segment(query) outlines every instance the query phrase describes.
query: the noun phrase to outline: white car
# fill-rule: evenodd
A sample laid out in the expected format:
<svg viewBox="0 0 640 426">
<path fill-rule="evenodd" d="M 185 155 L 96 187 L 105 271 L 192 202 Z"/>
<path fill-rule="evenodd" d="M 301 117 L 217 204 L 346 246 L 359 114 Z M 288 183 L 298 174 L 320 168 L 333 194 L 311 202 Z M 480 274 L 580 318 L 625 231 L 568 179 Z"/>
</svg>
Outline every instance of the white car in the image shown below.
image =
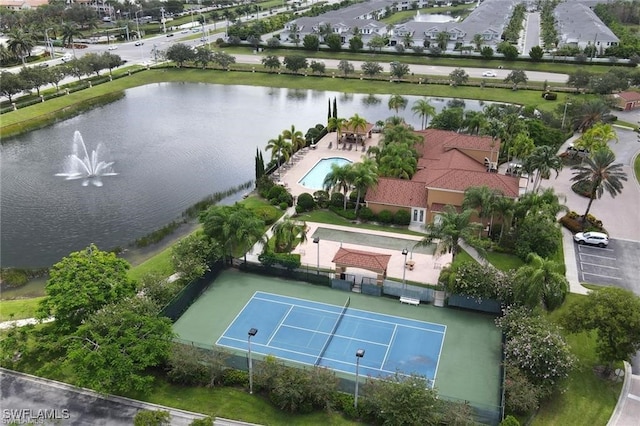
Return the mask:
<svg viewBox="0 0 640 426">
<path fill-rule="evenodd" d="M 61 58 L 62 63 L 70 61 L 74 58 L 72 54 L 68 53 Z"/>
<path fill-rule="evenodd" d="M 118 49 L 118 46 L 117 45 L 110 45 L 108 48 L 109 52 L 110 51 Z"/>
<path fill-rule="evenodd" d="M 574 235 L 574 241 L 582 245 L 584 244 L 595 245 L 602 248 L 607 246 L 609 241 L 607 234 L 599 232 L 579 232 Z"/>
<path fill-rule="evenodd" d="M 484 77 L 497 77 L 497 76 L 496 72 L 492 71 L 486 71 L 482 73 L 483 78 Z"/>
<path fill-rule="evenodd" d="M 144 43 L 141 41 L 137 41 L 133 44 L 136 46 L 142 46 Z"/>
</svg>

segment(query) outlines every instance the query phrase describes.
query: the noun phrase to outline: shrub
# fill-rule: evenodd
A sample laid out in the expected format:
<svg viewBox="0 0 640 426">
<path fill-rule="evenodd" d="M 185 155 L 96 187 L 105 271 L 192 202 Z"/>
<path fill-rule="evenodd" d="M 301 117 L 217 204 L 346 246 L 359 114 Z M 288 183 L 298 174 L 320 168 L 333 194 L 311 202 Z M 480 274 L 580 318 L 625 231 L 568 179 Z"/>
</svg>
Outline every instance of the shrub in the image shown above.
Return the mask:
<svg viewBox="0 0 640 426">
<path fill-rule="evenodd" d="M 542 95 L 542 97 L 546 100 L 557 100 L 557 94 L 552 92 L 544 92 Z"/>
<path fill-rule="evenodd" d="M 378 221 L 384 224 L 389 224 L 393 222 L 393 214 L 391 211 L 387 210 L 383 210 L 377 214 L 377 221 Z"/>
<path fill-rule="evenodd" d="M 487 268 L 474 261 L 461 262 L 454 270 L 443 270 L 440 275 L 439 282 L 445 285 L 447 291 L 457 294 L 469 296 L 479 299 L 495 299 L 503 301 L 509 301 L 512 299 L 511 292 L 512 273 L 506 273 L 493 268 Z"/>
<path fill-rule="evenodd" d="M 273 199 L 279 199 L 279 197 L 283 194 L 287 194 L 287 192 L 286 188 L 280 185 L 273 185 L 270 189 L 266 198 L 270 200 Z"/>
<path fill-rule="evenodd" d="M 344 210 L 341 205 L 340 207 L 330 206 L 329 209 L 336 214 L 348 220 L 356 220 L 356 216 L 355 212 L 352 209 Z"/>
<path fill-rule="evenodd" d="M 341 193 L 335 192 L 331 194 L 330 202 L 330 206 L 333 206 L 342 208 L 344 204 L 344 195 Z"/>
<path fill-rule="evenodd" d="M 540 389 L 532 384 L 527 378 L 516 366 L 511 363 L 505 363 L 506 376 L 504 385 L 505 389 L 505 400 L 506 410 L 512 413 L 525 414 L 533 411 L 537 409 L 539 405 Z"/>
<path fill-rule="evenodd" d="M 263 252 L 258 259 L 263 265 L 268 266 L 280 265 L 285 268 L 289 270 L 296 269 L 300 267 L 301 263 L 299 254 L 279 253 L 267 252 Z"/>
<path fill-rule="evenodd" d="M 284 192 L 279 195 L 277 199 L 278 200 L 278 204 L 284 203 L 289 207 L 293 206 L 293 196 L 288 192 Z"/>
<path fill-rule="evenodd" d="M 299 205 L 297 205 L 295 209 L 296 213 L 296 214 L 300 214 L 304 212 L 305 210 Z"/>
<path fill-rule="evenodd" d="M 170 413 L 167 411 L 161 411 L 141 410 L 135 415 L 134 420 L 134 426 L 161 426 L 170 425 Z"/>
<path fill-rule="evenodd" d="M 194 419 L 190 424 L 190 426 L 212 426 L 214 425 L 213 420 L 211 417 L 206 417 L 202 419 Z"/>
<path fill-rule="evenodd" d="M 17 287 L 26 284 L 29 280 L 28 274 L 24 270 L 11 268 L 2 269 L 2 276 L 3 284 L 12 287 Z"/>
<path fill-rule="evenodd" d="M 288 208 L 288 204 L 286 202 L 282 202 L 279 204 L 279 208 L 284 211 L 285 210 Z"/>
<path fill-rule="evenodd" d="M 298 196 L 297 201 L 297 206 L 301 207 L 304 211 L 309 211 L 314 209 L 316 205 L 316 202 L 311 194 L 307 193 L 303 193 Z"/>
<path fill-rule="evenodd" d="M 328 192 L 324 190 L 320 190 L 313 193 L 316 204 L 322 208 L 326 208 L 327 207 L 329 203 L 330 197 Z"/>
<path fill-rule="evenodd" d="M 229 368 L 223 372 L 220 380 L 223 386 L 248 386 L 249 381 L 249 377 L 248 372 L 233 369 Z"/>
<path fill-rule="evenodd" d="M 554 221 L 543 215 L 537 214 L 532 214 L 526 216 L 518 228 L 516 237 L 515 252 L 517 256 L 526 261 L 528 255 L 532 252 L 537 254 L 541 257 L 545 258 L 549 257 L 557 252 L 562 240 L 562 235 L 560 230 L 556 225 Z"/>
<path fill-rule="evenodd" d="M 517 419 L 510 415 L 508 415 L 500 424 L 500 426 L 520 426 L 520 422 Z"/>
<path fill-rule="evenodd" d="M 266 226 L 273 224 L 281 216 L 278 210 L 271 206 L 262 206 L 251 209 L 258 217 L 264 221 Z"/>
<path fill-rule="evenodd" d="M 371 220 L 374 216 L 374 215 L 373 211 L 369 208 L 367 207 L 363 207 L 359 209 L 358 213 L 358 217 L 362 220 L 367 221 Z"/>
<path fill-rule="evenodd" d="M 263 175 L 257 180 L 256 184 L 256 188 L 259 194 L 262 198 L 269 199 L 268 195 L 271 188 L 275 186 L 275 183 L 271 180 L 269 176 Z"/>
<path fill-rule="evenodd" d="M 335 392 L 332 396 L 332 407 L 341 412 L 349 419 L 356 419 L 360 417 L 359 410 L 354 407 L 354 395 L 341 392 Z"/>
<path fill-rule="evenodd" d="M 395 214 L 393 220 L 393 222 L 397 225 L 405 226 L 410 224 L 411 219 L 411 215 L 409 211 L 405 210 L 398 210 Z"/>
</svg>

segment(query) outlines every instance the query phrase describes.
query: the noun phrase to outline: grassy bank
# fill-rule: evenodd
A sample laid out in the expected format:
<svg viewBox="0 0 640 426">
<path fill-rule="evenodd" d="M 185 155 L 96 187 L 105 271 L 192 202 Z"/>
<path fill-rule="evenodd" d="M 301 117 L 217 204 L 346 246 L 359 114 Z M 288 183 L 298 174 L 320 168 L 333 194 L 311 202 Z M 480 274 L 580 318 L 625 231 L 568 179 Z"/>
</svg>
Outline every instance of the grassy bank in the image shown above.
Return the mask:
<svg viewBox="0 0 640 426">
<path fill-rule="evenodd" d="M 34 317 L 38 304 L 44 297 L 37 297 L 35 298 L 30 298 L 10 300 L 2 300 L 0 303 L 0 321 L 4 321 L 22 319 Z"/>
</svg>

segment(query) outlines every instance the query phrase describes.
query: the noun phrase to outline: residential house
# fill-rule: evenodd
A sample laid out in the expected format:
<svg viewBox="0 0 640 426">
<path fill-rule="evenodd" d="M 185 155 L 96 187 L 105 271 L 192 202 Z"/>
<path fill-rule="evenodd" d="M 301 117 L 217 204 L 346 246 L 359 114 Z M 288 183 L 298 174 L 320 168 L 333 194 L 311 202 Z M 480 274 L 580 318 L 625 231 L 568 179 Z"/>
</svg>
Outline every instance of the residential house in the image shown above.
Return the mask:
<svg viewBox="0 0 640 426">
<path fill-rule="evenodd" d="M 465 190 L 470 187 L 484 186 L 501 191 L 507 197 L 516 198 L 523 192 L 520 178 L 497 173 L 497 165 L 500 142 L 490 137 L 461 134 L 455 132 L 435 129 L 427 129 L 415 132 L 424 137 L 424 144 L 416 146 L 419 151 L 418 169 L 411 180 L 381 177 L 375 187 L 368 190 L 365 199 L 366 205 L 375 213 L 385 210 L 394 211 L 405 210 L 410 212 L 412 225 L 422 225 L 434 221 L 448 204 L 459 208 L 462 204 Z"/>
<path fill-rule="evenodd" d="M 577 1 L 567 1 L 557 5 L 554 12 L 556 18 L 559 37 L 558 47 L 567 46 L 577 47 L 583 50 L 590 45 L 594 45 L 597 49 L 598 55 L 604 53 L 607 48 L 617 45 L 620 42 L 618 38 L 600 19 L 588 6 Z"/>
<path fill-rule="evenodd" d="M 616 101 L 616 105 L 619 109 L 628 111 L 633 109 L 640 108 L 640 92 L 630 91 L 625 91 L 613 95 L 614 100 Z"/>
</svg>

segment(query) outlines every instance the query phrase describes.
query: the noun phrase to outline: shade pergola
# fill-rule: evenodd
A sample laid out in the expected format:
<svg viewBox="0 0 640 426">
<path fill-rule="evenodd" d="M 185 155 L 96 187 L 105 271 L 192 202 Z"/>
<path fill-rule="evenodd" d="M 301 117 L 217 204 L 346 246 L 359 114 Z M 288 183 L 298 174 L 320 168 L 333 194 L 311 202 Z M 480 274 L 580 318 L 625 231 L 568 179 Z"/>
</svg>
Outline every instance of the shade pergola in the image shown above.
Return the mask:
<svg viewBox="0 0 640 426">
<path fill-rule="evenodd" d="M 352 249 L 344 248 L 341 247 L 331 261 L 336 264 L 336 274 L 343 274 L 348 267 L 354 267 L 375 272 L 377 275 L 377 284 L 381 285 L 386 276 L 387 268 L 391 255 Z"/>
</svg>

